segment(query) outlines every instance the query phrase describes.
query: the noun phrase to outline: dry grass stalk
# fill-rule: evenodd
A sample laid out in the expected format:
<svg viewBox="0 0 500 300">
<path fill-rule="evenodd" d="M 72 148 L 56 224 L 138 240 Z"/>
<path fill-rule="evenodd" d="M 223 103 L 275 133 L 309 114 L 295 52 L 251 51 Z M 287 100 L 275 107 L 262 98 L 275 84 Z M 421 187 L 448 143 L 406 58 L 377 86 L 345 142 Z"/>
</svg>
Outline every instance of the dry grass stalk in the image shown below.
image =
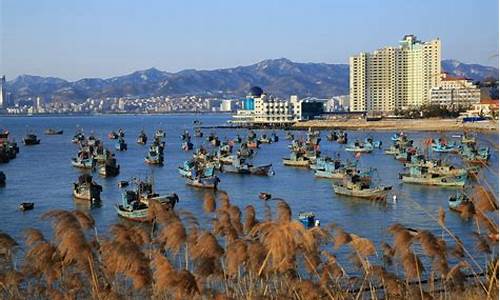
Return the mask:
<svg viewBox="0 0 500 300">
<path fill-rule="evenodd" d="M 241 266 L 245 264 L 248 258 L 247 247 L 246 243 L 242 240 L 235 240 L 228 244 L 226 251 L 226 263 L 225 263 L 227 270 L 226 270 L 229 276 L 233 276 L 237 275 L 239 270 Z"/>
<path fill-rule="evenodd" d="M 186 241 L 187 237 L 186 231 L 183 225 L 178 219 L 174 221 L 164 225 L 157 238 L 157 241 L 159 241 L 162 248 L 165 248 L 171 251 L 175 254 L 179 253 L 182 246 Z"/>
<path fill-rule="evenodd" d="M 261 242 L 257 241 L 251 241 L 247 243 L 247 258 L 248 256 L 247 264 L 247 268 L 250 273 L 257 274 L 265 259 L 267 252 Z"/>
<path fill-rule="evenodd" d="M 401 256 L 403 268 L 407 277 L 407 278 L 411 279 L 420 278 L 421 274 L 424 272 L 424 268 L 422 263 L 418 256 L 411 251 L 412 250 L 406 250 Z"/>
<path fill-rule="evenodd" d="M 472 196 L 476 209 L 482 211 L 482 212 L 497 211 L 498 209 L 498 205 L 497 200 L 495 196 L 491 191 L 487 189 L 482 185 L 476 185 L 473 192 L 473 196 Z"/>
<path fill-rule="evenodd" d="M 197 237 L 195 244 L 189 249 L 191 255 L 193 259 L 206 258 L 217 258 L 221 257 L 224 253 L 223 249 L 218 243 L 215 237 L 212 233 L 206 231 L 202 231 Z"/>
<path fill-rule="evenodd" d="M 376 250 L 375 246 L 372 241 L 369 240 L 365 238 L 360 237 L 354 234 L 350 234 L 351 240 L 350 244 L 354 249 L 357 253 L 359 256 L 364 257 L 370 256 L 376 254 Z"/>
<path fill-rule="evenodd" d="M 206 192 L 204 195 L 203 207 L 205 212 L 207 213 L 211 213 L 215 211 L 216 207 L 216 203 L 214 194 L 211 192 Z"/>
<path fill-rule="evenodd" d="M 395 251 L 395 253 L 401 255 L 406 253 L 409 249 L 414 238 L 412 234 L 408 231 L 408 229 L 403 226 L 399 224 L 395 224 L 390 226 L 388 230 L 394 237 L 394 245 L 393 247 Z"/>
<path fill-rule="evenodd" d="M 352 239 L 350 234 L 345 232 L 342 227 L 337 227 L 336 229 L 336 233 L 334 239 L 334 249 L 338 249 L 342 246 L 349 243 Z"/>
<path fill-rule="evenodd" d="M 446 214 L 443 208 L 441 207 L 439 208 L 438 217 L 438 222 L 440 226 L 444 227 L 445 225 L 445 218 Z"/>
<path fill-rule="evenodd" d="M 251 205 L 249 205 L 245 207 L 245 220 L 243 225 L 243 229 L 244 233 L 248 234 L 252 229 L 255 225 L 259 223 L 257 219 L 256 220 L 256 215 L 255 208 Z"/>
<path fill-rule="evenodd" d="M 457 286 L 463 288 L 463 286 L 466 280 L 465 274 L 461 271 L 461 269 L 467 266 L 465 262 L 462 261 L 457 264 L 453 267 L 452 267 L 446 276 L 446 282 L 451 286 Z"/>
</svg>

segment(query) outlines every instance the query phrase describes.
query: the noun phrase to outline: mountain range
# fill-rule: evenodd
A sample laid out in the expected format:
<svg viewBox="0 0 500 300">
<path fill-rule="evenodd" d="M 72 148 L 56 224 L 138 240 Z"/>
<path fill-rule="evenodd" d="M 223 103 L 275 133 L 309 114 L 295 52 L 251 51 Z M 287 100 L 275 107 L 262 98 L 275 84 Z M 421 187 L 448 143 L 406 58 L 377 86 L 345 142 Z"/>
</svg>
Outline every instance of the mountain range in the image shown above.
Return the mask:
<svg viewBox="0 0 500 300">
<path fill-rule="evenodd" d="M 303 63 L 293 62 L 285 58 L 265 60 L 255 64 L 230 68 L 211 70 L 185 70 L 173 73 L 163 71 L 153 68 L 107 79 L 87 78 L 71 82 L 59 78 L 22 75 L 6 83 L 6 89 L 12 96 L 14 100 L 32 98 L 40 96 L 47 101 L 66 101 L 81 102 L 88 98 L 117 97 L 181 96 L 186 95 L 195 95 L 211 97 L 240 97 L 245 95 L 251 86 L 257 85 L 261 87 L 267 92 L 280 97 L 289 97 L 292 93 L 301 97 L 314 96 L 320 98 L 325 98 L 338 95 L 344 95 L 349 93 L 349 64 Z M 443 60 L 442 65 L 443 71 L 456 76 L 462 76 L 478 81 L 488 78 L 498 78 L 498 68 L 474 64 L 467 64 L 454 60 Z"/>
</svg>

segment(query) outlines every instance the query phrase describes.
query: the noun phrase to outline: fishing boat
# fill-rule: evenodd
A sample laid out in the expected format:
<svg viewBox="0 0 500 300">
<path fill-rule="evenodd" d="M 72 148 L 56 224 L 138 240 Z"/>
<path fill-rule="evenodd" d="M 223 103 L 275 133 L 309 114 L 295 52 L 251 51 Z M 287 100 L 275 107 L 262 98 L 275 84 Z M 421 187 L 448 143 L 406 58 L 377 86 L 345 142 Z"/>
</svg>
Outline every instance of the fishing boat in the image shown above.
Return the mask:
<svg viewBox="0 0 500 300">
<path fill-rule="evenodd" d="M 208 177 L 196 176 L 198 177 L 190 177 L 186 178 L 186 183 L 187 185 L 199 188 L 213 189 L 217 189 L 219 181 L 221 180 L 216 176 L 212 176 Z"/>
<path fill-rule="evenodd" d="M 114 139 L 118 139 L 119 137 L 118 133 L 114 131 L 112 131 L 108 133 L 108 138 L 113 140 Z"/>
<path fill-rule="evenodd" d="M 199 138 L 203 137 L 203 133 L 200 127 L 196 127 L 194 131 L 194 136 Z"/>
<path fill-rule="evenodd" d="M 97 164 L 103 164 L 109 159 L 114 157 L 114 154 L 109 150 L 103 147 L 105 146 L 101 145 L 102 144 L 99 145 L 93 148 L 94 150 L 92 154 L 92 156 Z"/>
<path fill-rule="evenodd" d="M 146 134 L 142 129 L 137 139 L 137 143 L 141 145 L 145 145 L 146 144 L 148 139 Z"/>
<path fill-rule="evenodd" d="M 457 192 L 449 197 L 448 204 L 449 208 L 454 211 L 461 212 L 463 207 L 467 204 L 468 206 L 471 201 L 467 195 L 464 192 L 458 191 Z"/>
<path fill-rule="evenodd" d="M 191 139 L 191 137 L 188 130 L 186 130 L 182 133 L 181 138 L 182 141 L 187 141 Z"/>
<path fill-rule="evenodd" d="M 302 155 L 295 152 L 292 152 L 289 158 L 284 158 L 282 159 L 283 165 L 287 166 L 296 167 L 302 167 L 307 168 L 310 166 L 311 162 L 308 158 Z"/>
<path fill-rule="evenodd" d="M 382 141 L 378 140 L 374 140 L 373 138 L 369 137 L 365 139 L 365 144 L 369 144 L 370 145 L 374 148 L 380 149 L 382 146 Z"/>
<path fill-rule="evenodd" d="M 385 200 L 388 193 L 392 188 L 392 186 L 378 186 L 372 187 L 372 182 L 370 177 L 366 177 L 358 175 L 354 175 L 344 179 L 341 183 L 334 182 L 333 185 L 332 183 L 335 193 L 346 196 L 376 200 Z"/>
<path fill-rule="evenodd" d="M 105 163 L 100 166 L 98 171 L 100 176 L 107 177 L 113 177 L 118 175 L 120 170 L 120 166 L 117 163 L 115 158 L 109 158 Z"/>
<path fill-rule="evenodd" d="M 231 173 L 242 174 L 246 174 L 262 176 L 268 176 L 273 175 L 272 164 L 270 164 L 255 166 L 252 164 L 246 162 L 244 158 L 238 158 L 240 159 L 235 159 L 231 165 L 222 165 L 222 172 Z"/>
<path fill-rule="evenodd" d="M 38 139 L 36 135 L 32 133 L 29 133 L 24 137 L 23 142 L 26 145 L 35 145 L 40 144 L 40 139 Z"/>
<path fill-rule="evenodd" d="M 401 173 L 399 176 L 403 183 L 408 183 L 426 185 L 430 185 L 446 187 L 462 187 L 465 185 L 466 177 L 465 175 L 458 176 L 446 175 L 441 175 L 429 172 L 427 167 L 412 166 L 409 173 Z"/>
<path fill-rule="evenodd" d="M 441 138 L 433 140 L 432 147 L 432 151 L 436 152 L 445 153 L 457 153 L 459 149 L 458 147 L 459 146 L 454 143 L 448 143 L 445 139 Z"/>
<path fill-rule="evenodd" d="M 258 198 L 259 196 L 259 199 L 266 201 L 272 198 L 272 195 L 270 193 L 266 192 L 260 192 Z"/>
<path fill-rule="evenodd" d="M 0 132 L 0 139 L 8 139 L 10 133 L 9 130 L 5 129 L 2 129 Z"/>
<path fill-rule="evenodd" d="M 272 143 L 273 140 L 265 134 L 264 134 L 258 139 L 258 143 L 263 144 L 268 144 Z"/>
<path fill-rule="evenodd" d="M 155 141 L 150 147 L 146 157 L 145 158 L 145 162 L 149 164 L 158 165 L 163 165 L 164 158 L 163 155 L 164 147 L 164 143 L 155 138 Z"/>
<path fill-rule="evenodd" d="M 118 151 L 126 151 L 127 149 L 127 145 L 123 137 L 120 137 L 117 142 L 115 146 L 115 149 Z"/>
<path fill-rule="evenodd" d="M 4 187 L 6 183 L 6 176 L 4 172 L 2 171 L 0 171 L 0 187 Z"/>
<path fill-rule="evenodd" d="M 96 166 L 96 162 L 93 157 L 90 156 L 88 152 L 86 152 L 80 151 L 76 157 L 71 159 L 72 166 L 82 169 L 92 169 Z"/>
<path fill-rule="evenodd" d="M 49 128 L 45 130 L 45 134 L 48 135 L 61 135 L 63 134 L 63 130 L 53 129 L 54 128 Z"/>
<path fill-rule="evenodd" d="M 155 137 L 160 138 L 165 138 L 166 136 L 166 134 L 164 130 L 162 129 L 158 129 L 157 131 L 156 129 L 155 136 Z"/>
<path fill-rule="evenodd" d="M 163 165 L 164 160 L 162 151 L 160 151 L 158 147 L 154 147 L 152 146 L 149 151 L 146 157 L 145 158 L 145 162 L 149 164 L 156 165 Z"/>
<path fill-rule="evenodd" d="M 187 140 L 182 143 L 181 147 L 183 151 L 188 151 L 192 150 L 194 145 L 193 144 L 190 140 Z"/>
<path fill-rule="evenodd" d="M 477 173 L 480 169 L 474 167 L 466 168 L 458 168 L 443 161 L 439 159 L 430 160 L 426 159 L 423 155 L 415 155 L 411 157 L 411 161 L 404 164 L 404 166 L 408 168 L 415 167 L 426 167 L 429 173 L 441 175 L 452 176 L 461 176 L 469 174 L 473 174 Z"/>
<path fill-rule="evenodd" d="M 76 144 L 81 142 L 85 140 L 85 134 L 84 136 L 83 132 L 79 132 L 75 133 L 75 134 L 72 139 L 72 143 L 75 143 Z"/>
<path fill-rule="evenodd" d="M 279 142 L 279 138 L 277 134 L 274 132 L 272 132 L 271 137 L 271 141 L 275 143 Z"/>
<path fill-rule="evenodd" d="M 476 142 L 476 137 L 474 135 L 467 133 L 464 132 L 464 133 L 461 138 L 461 143 L 464 144 L 475 144 Z"/>
<path fill-rule="evenodd" d="M 470 163 L 473 164 L 483 164 L 487 163 L 490 158 L 490 151 L 488 147 L 485 147 L 477 149 L 475 145 L 467 144 L 460 149 L 460 154 L 464 162 Z"/>
<path fill-rule="evenodd" d="M 213 165 L 209 165 L 205 163 L 197 162 L 197 161 L 193 159 L 194 160 L 189 160 L 184 162 L 182 166 L 178 167 L 178 171 L 181 176 L 186 177 L 190 177 L 197 173 L 202 173 L 202 176 L 207 177 L 213 176 L 215 172 L 215 168 Z M 194 172 L 193 174 L 193 170 L 195 170 Z"/>
<path fill-rule="evenodd" d="M 34 203 L 32 202 L 22 202 L 24 203 L 20 203 L 19 208 L 19 210 L 24 211 L 30 210 L 34 209 Z"/>
<path fill-rule="evenodd" d="M 346 146 L 345 150 L 349 152 L 360 153 L 368 153 L 372 152 L 374 148 L 373 148 L 372 144 L 366 143 L 362 143 L 358 141 L 357 141 L 352 144 L 347 146 Z"/>
<path fill-rule="evenodd" d="M 290 141 L 294 140 L 294 135 L 290 132 L 286 132 L 286 136 L 285 139 Z"/>
<path fill-rule="evenodd" d="M 138 200 L 138 195 L 134 191 L 130 191 L 126 190 L 122 195 L 122 203 L 115 205 L 115 210 L 119 216 L 132 221 L 141 222 L 147 222 L 151 221 L 149 217 L 149 206 L 146 204 Z"/>
<path fill-rule="evenodd" d="M 93 202 L 100 200 L 100 195 L 102 191 L 102 186 L 97 184 L 92 180 L 92 176 L 87 174 L 83 174 L 78 177 L 78 181 L 73 184 L 73 195 L 75 199 L 85 200 Z"/>
<path fill-rule="evenodd" d="M 384 152 L 384 154 L 389 155 L 394 155 L 398 154 L 401 150 L 401 148 L 397 145 L 391 145 L 390 147 L 385 149 Z"/>
<path fill-rule="evenodd" d="M 404 141 L 408 139 L 407 135 L 403 132 L 399 132 L 401 133 L 394 133 L 391 138 L 392 141 L 395 142 L 400 142 Z"/>
<path fill-rule="evenodd" d="M 329 132 L 326 138 L 327 138 L 328 141 L 336 141 L 338 138 L 337 132 L 332 130 L 332 131 Z"/>
<path fill-rule="evenodd" d="M 348 140 L 348 137 L 346 132 L 341 131 L 338 136 L 337 139 L 337 143 L 340 144 L 347 144 Z"/>
<path fill-rule="evenodd" d="M 246 146 L 250 149 L 255 149 L 259 148 L 259 146 L 260 142 L 257 140 L 249 140 L 246 142 Z"/>
<path fill-rule="evenodd" d="M 298 216 L 298 220 L 303 224 L 305 228 L 319 227 L 320 226 L 320 222 L 318 218 L 317 220 L 315 216 L 312 212 L 300 212 Z"/>
</svg>

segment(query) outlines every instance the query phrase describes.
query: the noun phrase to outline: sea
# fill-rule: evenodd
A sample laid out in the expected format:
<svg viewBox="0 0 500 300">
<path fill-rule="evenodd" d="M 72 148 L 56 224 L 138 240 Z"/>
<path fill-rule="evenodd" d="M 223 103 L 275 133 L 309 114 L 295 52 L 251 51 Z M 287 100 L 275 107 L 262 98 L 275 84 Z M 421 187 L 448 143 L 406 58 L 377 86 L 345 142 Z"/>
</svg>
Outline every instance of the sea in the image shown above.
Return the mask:
<svg viewBox="0 0 500 300">
<path fill-rule="evenodd" d="M 203 199 L 205 191 L 187 186 L 176 169 L 193 156 L 191 152 L 181 151 L 181 134 L 188 129 L 193 137 L 193 122 L 198 119 L 204 127 L 226 125 L 231 116 L 222 114 L 170 114 L 163 115 L 40 116 L 0 117 L 0 128 L 8 129 L 21 148 L 17 158 L 5 164 L 0 164 L 0 168 L 7 176 L 7 185 L 0 189 L 0 230 L 9 234 L 22 244 L 24 230 L 32 226 L 51 236 L 51 221 L 42 219 L 42 215 L 53 210 L 81 210 L 89 212 L 95 218 L 98 235 L 107 235 L 111 224 L 127 222 L 116 215 L 115 206 L 121 199 L 121 190 L 118 186 L 119 181 L 150 176 L 154 177 L 154 188 L 159 194 L 178 193 L 180 200 L 175 209 L 179 211 L 188 211 L 197 218 L 201 227 L 210 226 L 213 216 L 203 212 Z M 258 198 L 259 192 L 269 192 L 275 198 L 285 199 L 291 207 L 294 219 L 301 212 L 313 212 L 323 226 L 340 226 L 346 231 L 372 240 L 378 248 L 382 242 L 391 243 L 391 236 L 386 229 L 396 222 L 411 228 L 430 231 L 448 241 L 450 247 L 454 244 L 450 238 L 437 223 L 438 210 L 442 207 L 446 212 L 446 225 L 450 231 L 462 239 L 467 249 L 472 250 L 475 242 L 472 232 L 477 231 L 477 224 L 473 221 L 465 221 L 456 213 L 448 210 L 448 200 L 458 189 L 402 184 L 398 175 L 405 170 L 402 164 L 379 149 L 359 157 L 358 165 L 363 168 L 376 168 L 374 178 L 377 183 L 393 186 L 386 202 L 375 202 L 335 195 L 331 180 L 315 178 L 311 170 L 283 166 L 281 158 L 289 156 L 289 141 L 285 140 L 285 131 L 275 130 L 280 139 L 277 143 L 261 145 L 253 161 L 255 165 L 272 163 L 275 176 L 263 177 L 221 173 L 219 188 L 227 192 L 233 205 L 238 205 L 243 212 L 247 204 L 256 207 L 258 218 L 263 219 L 265 206 L 276 207 L 273 201 L 267 203 Z M 76 155 L 78 147 L 70 141 L 78 129 L 104 140 L 104 145 L 114 152 L 120 167 L 120 175 L 113 178 L 102 178 L 96 172 L 92 174 L 96 182 L 103 186 L 101 206 L 91 207 L 85 202 L 76 202 L 72 196 L 73 184 L 83 172 L 71 166 L 71 158 Z M 166 131 L 165 165 L 161 167 L 148 165 L 143 162 L 149 146 L 136 144 L 136 139 L 141 130 L 145 130 L 151 142 L 154 131 L 160 127 Z M 498 196 L 498 132 L 478 134 L 479 145 L 491 147 L 492 155 L 489 165 L 481 169 L 478 182 L 488 185 Z M 206 136 L 213 132 L 223 140 L 233 138 L 238 134 L 245 138 L 247 129 L 221 128 L 205 128 L 203 138 L 193 138 L 194 148 L 207 144 Z M 357 159 L 353 154 L 345 151 L 345 146 L 326 140 L 327 131 L 323 131 L 320 146 L 322 155 L 338 156 L 345 160 Z M 348 131 L 349 141 L 371 137 L 382 142 L 382 148 L 390 147 L 392 132 L 376 132 Z M 443 137 L 449 140 L 459 140 L 452 137 L 462 132 L 408 132 L 409 137 L 420 147 L 425 139 Z M 107 133 L 120 128 L 124 130 L 129 150 L 120 152 L 114 150 L 115 141 L 108 139 Z M 28 146 L 22 145 L 22 138 L 28 131 L 36 133 L 41 140 L 40 145 Z M 440 157 L 457 165 L 462 165 L 461 159 L 455 154 L 437 154 L 424 150 L 435 158 Z M 35 202 L 35 209 L 23 212 L 18 209 L 20 202 Z M 43 135 L 46 128 L 63 129 L 65 134 L 51 136 Z M 305 137 L 307 131 L 293 131 L 296 137 Z M 273 130 L 256 130 L 258 136 L 264 133 L 270 134 Z M 493 215 L 494 220 L 498 225 L 498 215 Z"/>
</svg>

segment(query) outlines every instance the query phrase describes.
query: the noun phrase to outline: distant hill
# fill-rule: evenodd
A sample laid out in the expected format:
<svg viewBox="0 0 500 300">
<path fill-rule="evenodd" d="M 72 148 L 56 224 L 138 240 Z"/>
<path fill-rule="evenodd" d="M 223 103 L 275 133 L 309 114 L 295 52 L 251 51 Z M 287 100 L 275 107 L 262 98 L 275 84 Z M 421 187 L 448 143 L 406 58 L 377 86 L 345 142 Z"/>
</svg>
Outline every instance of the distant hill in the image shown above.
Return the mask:
<svg viewBox="0 0 500 300">
<path fill-rule="evenodd" d="M 57 78 L 22 75 L 6 83 L 7 91 L 12 93 L 15 100 L 30 97 L 42 96 L 47 101 L 83 101 L 89 97 L 166 96 L 198 95 L 203 96 L 226 97 L 243 97 L 251 86 L 258 85 L 271 94 L 281 97 L 287 97 L 292 94 L 296 94 L 301 97 L 312 96 L 323 98 L 349 93 L 349 68 L 348 64 L 296 63 L 284 58 L 264 60 L 253 65 L 222 69 L 210 70 L 185 70 L 175 73 L 164 72 L 153 68 L 121 76 L 106 79 L 88 78 L 72 82 Z M 476 80 L 480 80 L 492 76 L 498 79 L 498 69 L 491 67 L 474 64 L 464 64 L 454 60 L 446 60 L 442 62 L 443 70 L 451 74 L 463 76 Z"/>
</svg>

